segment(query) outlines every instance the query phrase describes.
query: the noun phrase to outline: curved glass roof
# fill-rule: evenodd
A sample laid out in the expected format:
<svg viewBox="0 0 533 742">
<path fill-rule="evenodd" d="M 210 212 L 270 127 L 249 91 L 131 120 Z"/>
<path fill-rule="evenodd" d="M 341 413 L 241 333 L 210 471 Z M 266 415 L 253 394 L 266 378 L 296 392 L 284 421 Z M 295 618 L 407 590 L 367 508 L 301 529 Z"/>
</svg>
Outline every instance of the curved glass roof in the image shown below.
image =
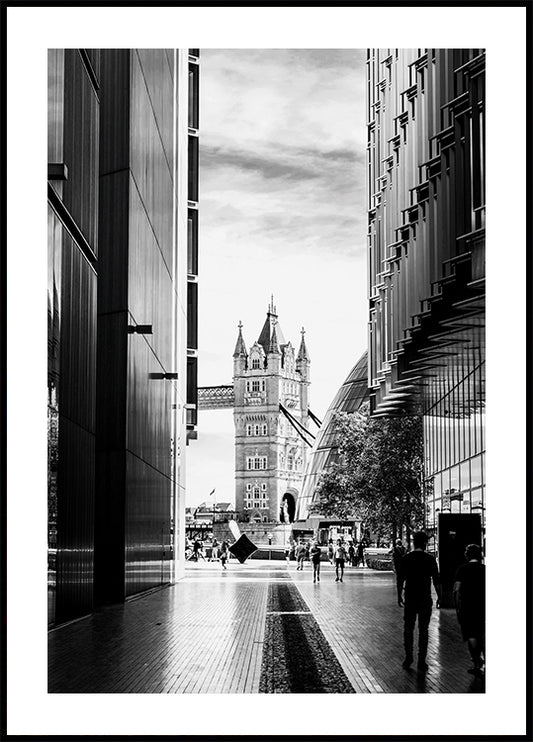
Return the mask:
<svg viewBox="0 0 533 742">
<path fill-rule="evenodd" d="M 332 419 L 334 412 L 355 412 L 369 399 L 368 382 L 368 354 L 366 350 L 350 372 L 335 396 L 327 411 L 309 456 L 302 485 L 302 490 L 297 502 L 297 520 L 304 520 L 309 516 L 316 486 L 321 473 L 337 457 L 337 449 L 335 443 L 335 430 Z"/>
</svg>

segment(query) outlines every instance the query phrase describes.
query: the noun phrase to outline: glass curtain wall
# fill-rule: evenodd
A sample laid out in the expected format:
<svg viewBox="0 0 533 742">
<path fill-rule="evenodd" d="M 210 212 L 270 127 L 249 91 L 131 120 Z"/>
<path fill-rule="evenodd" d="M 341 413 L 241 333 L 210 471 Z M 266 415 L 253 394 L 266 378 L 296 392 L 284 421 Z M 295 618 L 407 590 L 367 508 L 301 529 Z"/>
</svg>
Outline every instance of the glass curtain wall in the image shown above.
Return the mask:
<svg viewBox="0 0 533 742">
<path fill-rule="evenodd" d="M 485 521 L 485 404 L 484 399 L 485 363 L 481 361 L 453 386 L 448 393 L 440 398 L 424 417 L 424 429 L 426 450 L 427 494 L 426 525 L 431 533 L 437 529 L 438 514 L 443 512 L 480 514 L 483 526 Z M 450 375 L 454 369 L 449 369 Z"/>
<path fill-rule="evenodd" d="M 302 491 L 297 504 L 297 520 L 303 520 L 314 513 L 314 507 L 313 498 L 320 476 L 337 457 L 336 433 L 333 418 L 335 412 L 354 413 L 369 399 L 367 372 L 368 364 L 368 355 L 366 351 L 348 374 L 345 381 L 336 394 L 328 409 L 309 455 L 302 486 Z"/>
</svg>

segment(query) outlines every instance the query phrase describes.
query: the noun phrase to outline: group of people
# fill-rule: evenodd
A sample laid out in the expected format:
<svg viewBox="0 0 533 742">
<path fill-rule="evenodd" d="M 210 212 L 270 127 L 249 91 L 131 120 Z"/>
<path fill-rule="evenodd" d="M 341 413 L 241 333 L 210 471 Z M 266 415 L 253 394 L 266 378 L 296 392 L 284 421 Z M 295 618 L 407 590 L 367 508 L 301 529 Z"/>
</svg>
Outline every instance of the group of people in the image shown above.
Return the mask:
<svg viewBox="0 0 533 742">
<path fill-rule="evenodd" d="M 361 561 L 364 567 L 364 545 L 360 544 L 357 548 L 352 541 L 347 548 L 342 539 L 338 539 L 335 545 L 331 538 L 327 547 L 327 556 L 331 564 L 335 566 L 335 581 L 339 582 L 343 582 L 344 570 L 347 562 L 352 566 L 358 566 Z M 322 553 L 322 549 L 316 540 L 305 543 L 300 539 L 298 543 L 294 548 L 294 555 L 297 561 L 297 571 L 303 570 L 305 561 L 310 561 L 313 567 L 313 582 L 320 582 L 320 565 Z M 284 554 L 288 562 L 291 556 L 291 552 L 288 548 Z"/>
<path fill-rule="evenodd" d="M 346 548 L 343 539 L 337 540 L 336 546 L 334 543 L 332 538 L 328 543 L 328 558 L 331 564 L 335 564 L 338 557 L 336 553 L 339 545 L 340 544 L 346 553 L 345 559 L 351 566 L 356 567 L 360 566 L 365 567 L 365 548 L 366 544 L 363 540 L 359 541 L 349 541 L 348 545 Z"/>
<path fill-rule="evenodd" d="M 226 565 L 229 558 L 229 546 L 228 542 L 224 540 L 220 544 L 216 538 L 213 538 L 211 545 L 211 555 L 208 557 L 207 562 L 220 561 L 222 568 L 226 570 Z M 186 560 L 196 561 L 197 563 L 201 559 L 206 562 L 206 560 L 203 549 L 204 549 L 204 543 L 196 538 L 194 541 L 189 541 L 186 550 Z"/>
<path fill-rule="evenodd" d="M 396 575 L 398 605 L 404 608 L 404 642 L 405 658 L 402 665 L 406 669 L 410 668 L 414 660 L 414 628 L 418 621 L 418 645 L 417 666 L 420 671 L 424 672 L 428 669 L 427 656 L 429 633 L 429 626 L 433 605 L 431 586 L 433 584 L 437 597 L 436 608 L 440 608 L 441 590 L 439 571 L 435 557 L 426 552 L 428 536 L 420 530 L 413 535 L 413 551 L 407 552 L 401 541 L 397 541 L 393 550 L 393 565 Z M 477 676 L 483 675 L 485 660 L 485 568 L 482 562 L 482 552 L 479 545 L 469 544 L 465 551 L 465 563 L 459 567 L 456 573 L 453 589 L 454 602 L 463 640 L 467 643 L 474 666 L 468 671 Z"/>
</svg>

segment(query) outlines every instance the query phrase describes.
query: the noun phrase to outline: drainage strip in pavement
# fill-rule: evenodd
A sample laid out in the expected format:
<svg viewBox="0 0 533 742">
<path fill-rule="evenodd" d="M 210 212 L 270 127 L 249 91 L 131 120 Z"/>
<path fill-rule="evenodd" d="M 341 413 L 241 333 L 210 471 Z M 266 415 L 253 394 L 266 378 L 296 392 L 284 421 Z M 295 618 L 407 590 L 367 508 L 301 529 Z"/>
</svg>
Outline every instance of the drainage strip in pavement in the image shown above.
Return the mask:
<svg viewBox="0 0 533 742">
<path fill-rule="evenodd" d="M 259 693 L 356 693 L 324 636 L 317 622 L 296 586 L 291 583 L 272 583 L 269 587 Z"/>
</svg>

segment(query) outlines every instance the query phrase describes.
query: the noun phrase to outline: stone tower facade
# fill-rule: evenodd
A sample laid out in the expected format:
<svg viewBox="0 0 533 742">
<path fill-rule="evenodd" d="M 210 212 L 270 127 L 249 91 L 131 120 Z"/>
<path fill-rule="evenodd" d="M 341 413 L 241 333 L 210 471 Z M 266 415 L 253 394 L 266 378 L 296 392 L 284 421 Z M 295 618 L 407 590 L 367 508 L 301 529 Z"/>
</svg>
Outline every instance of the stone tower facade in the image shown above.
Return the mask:
<svg viewBox="0 0 533 742">
<path fill-rule="evenodd" d="M 280 523 L 293 522 L 304 473 L 308 447 L 280 408 L 280 403 L 307 430 L 309 426 L 309 413 L 310 359 L 306 347 L 303 328 L 298 355 L 290 342 L 286 342 L 278 321 L 278 316 L 272 299 L 268 309 L 266 319 L 257 341 L 247 350 L 243 337 L 241 322 L 234 354 L 234 393 L 236 511 L 240 521 Z"/>
</svg>

